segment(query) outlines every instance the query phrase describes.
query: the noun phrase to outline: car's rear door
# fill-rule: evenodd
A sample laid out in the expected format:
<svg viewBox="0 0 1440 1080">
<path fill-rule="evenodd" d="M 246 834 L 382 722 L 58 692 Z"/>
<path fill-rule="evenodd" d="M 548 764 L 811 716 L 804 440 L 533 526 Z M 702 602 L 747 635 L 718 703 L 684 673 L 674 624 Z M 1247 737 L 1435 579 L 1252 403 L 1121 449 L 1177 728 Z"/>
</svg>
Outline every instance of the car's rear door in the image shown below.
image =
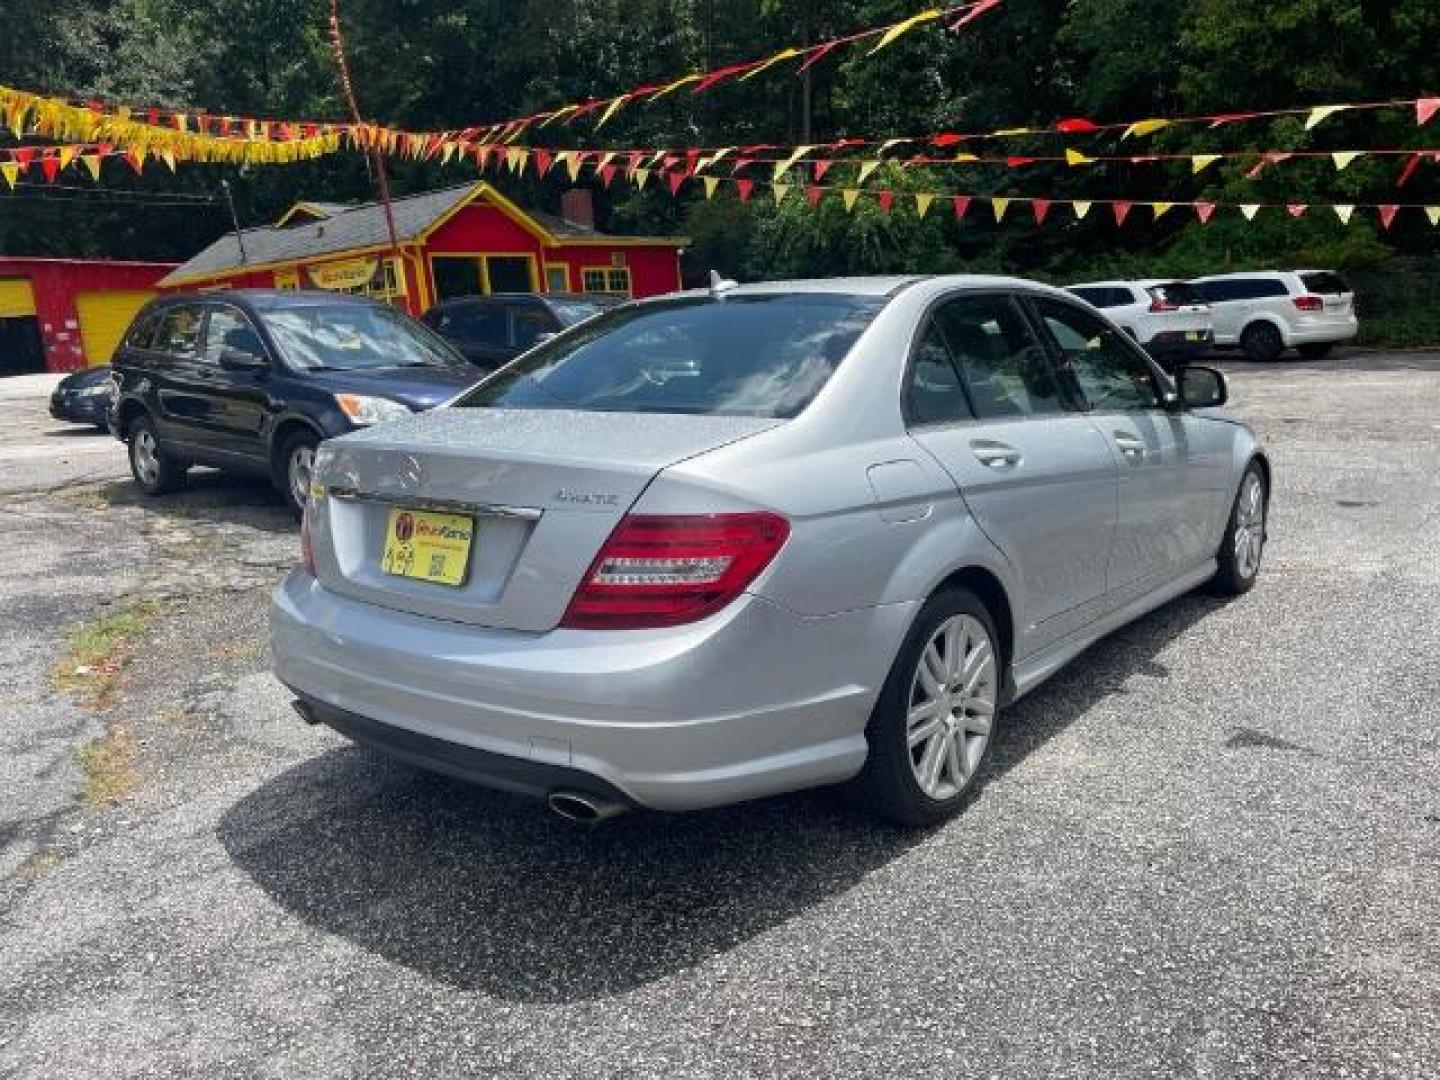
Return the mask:
<svg viewBox="0 0 1440 1080">
<path fill-rule="evenodd" d="M 1123 334 L 1079 306 L 1057 298 L 1035 297 L 1030 302 L 1063 375 L 1087 404 L 1090 423 L 1109 446 L 1119 471 L 1118 517 L 1107 568 L 1107 590 L 1117 605 L 1191 569 L 1210 555 L 1217 484 L 1228 461 L 1228 446 L 1183 412 L 1166 408 L 1164 389 L 1149 360 Z"/>
<path fill-rule="evenodd" d="M 153 401 L 159 433 L 163 442 L 203 454 L 212 449 L 208 386 L 201 351 L 206 306 L 199 301 L 177 303 L 165 309 L 146 354 L 154 382 Z"/>
<path fill-rule="evenodd" d="M 1116 515 L 1116 465 L 1105 439 L 1062 391 L 1048 356 L 1015 298 L 1003 293 L 959 293 L 933 307 L 919 336 L 906 399 L 912 437 L 937 458 L 955 482 L 979 527 L 1009 560 L 1020 584 L 1017 655 L 1023 657 L 1091 621 L 1103 606 L 1107 563 Z M 946 359 L 954 366 L 954 386 L 947 381 Z"/>
</svg>

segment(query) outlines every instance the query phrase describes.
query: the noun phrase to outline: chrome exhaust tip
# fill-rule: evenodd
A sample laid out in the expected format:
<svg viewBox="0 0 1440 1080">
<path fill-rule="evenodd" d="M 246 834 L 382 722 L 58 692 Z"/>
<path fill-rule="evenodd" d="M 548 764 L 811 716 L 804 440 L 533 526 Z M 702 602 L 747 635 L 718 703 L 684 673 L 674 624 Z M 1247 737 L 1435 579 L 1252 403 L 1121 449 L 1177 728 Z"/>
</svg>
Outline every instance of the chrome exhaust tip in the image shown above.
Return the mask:
<svg viewBox="0 0 1440 1080">
<path fill-rule="evenodd" d="M 555 791 L 548 796 L 547 803 L 552 812 L 567 820 L 578 824 L 593 825 L 624 814 L 629 809 L 623 803 L 582 792 L 572 791 Z"/>
</svg>

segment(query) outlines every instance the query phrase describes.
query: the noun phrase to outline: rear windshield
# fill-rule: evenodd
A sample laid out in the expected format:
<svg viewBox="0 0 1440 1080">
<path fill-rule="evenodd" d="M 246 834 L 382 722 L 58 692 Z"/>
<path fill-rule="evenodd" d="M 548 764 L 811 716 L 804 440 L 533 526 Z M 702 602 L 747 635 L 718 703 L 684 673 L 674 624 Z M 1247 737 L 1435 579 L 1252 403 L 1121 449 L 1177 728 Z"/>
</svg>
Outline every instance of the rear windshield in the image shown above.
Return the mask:
<svg viewBox="0 0 1440 1080">
<path fill-rule="evenodd" d="M 652 413 L 675 413 L 790 418 L 799 414 L 827 382 L 859 336 L 885 304 L 885 298 L 814 294 L 776 294 L 717 298 L 705 297 L 618 308 L 536 349 L 492 376 L 455 404 L 459 407 L 474 407 Z"/>
<path fill-rule="evenodd" d="M 1313 272 L 1300 275 L 1301 282 L 1309 293 L 1320 294 L 1344 294 L 1352 291 L 1347 281 L 1338 274 L 1331 272 Z"/>
<path fill-rule="evenodd" d="M 1150 296 L 1159 302 L 1181 306 L 1199 304 L 1204 302 L 1196 288 L 1185 282 L 1171 282 L 1152 286 L 1147 289 Z"/>
</svg>

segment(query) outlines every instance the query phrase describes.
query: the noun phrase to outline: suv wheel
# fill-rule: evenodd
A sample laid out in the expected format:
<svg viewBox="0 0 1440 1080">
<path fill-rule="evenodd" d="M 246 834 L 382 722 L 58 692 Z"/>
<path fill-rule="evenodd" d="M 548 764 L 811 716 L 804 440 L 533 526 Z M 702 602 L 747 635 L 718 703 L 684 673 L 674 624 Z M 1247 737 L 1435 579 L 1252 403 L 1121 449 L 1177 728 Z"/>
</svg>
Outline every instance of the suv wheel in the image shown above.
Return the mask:
<svg viewBox="0 0 1440 1080">
<path fill-rule="evenodd" d="M 954 589 L 935 594 L 921 610 L 896 659 L 867 726 L 868 758 L 857 784 L 864 801 L 876 812 L 904 826 L 925 826 L 936 824 L 959 812 L 973 793 L 974 781 L 989 753 L 999 716 L 1002 661 L 993 621 L 985 606 L 969 591 Z"/>
<path fill-rule="evenodd" d="M 1270 323 L 1260 322 L 1249 325 L 1243 332 L 1240 338 L 1241 348 L 1248 359 L 1258 362 L 1270 362 L 1278 359 L 1284 350 L 1284 343 L 1279 331 Z"/>
<path fill-rule="evenodd" d="M 171 492 L 184 485 L 187 466 L 170 455 L 160 444 L 153 422 L 148 416 L 142 416 L 131 423 L 128 430 L 128 455 L 132 474 L 137 484 L 147 496 L 157 496 Z"/>
<path fill-rule="evenodd" d="M 280 469 L 279 484 L 288 506 L 297 519 L 302 515 L 310 488 L 316 450 L 320 439 L 309 430 L 296 432 L 286 438 L 279 456 Z"/>
</svg>

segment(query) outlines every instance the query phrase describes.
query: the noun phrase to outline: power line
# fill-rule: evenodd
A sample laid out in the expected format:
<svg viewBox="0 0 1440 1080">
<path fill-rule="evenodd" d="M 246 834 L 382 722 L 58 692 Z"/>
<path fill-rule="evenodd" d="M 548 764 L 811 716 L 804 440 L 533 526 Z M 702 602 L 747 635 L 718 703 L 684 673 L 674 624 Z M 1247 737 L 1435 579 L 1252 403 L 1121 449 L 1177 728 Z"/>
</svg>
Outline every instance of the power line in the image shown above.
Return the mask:
<svg viewBox="0 0 1440 1080">
<path fill-rule="evenodd" d="M 147 199 L 154 198 L 168 201 L 216 204 L 220 201 L 217 196 L 183 192 L 150 192 L 132 189 L 110 189 L 55 183 L 42 183 L 26 181 L 17 181 L 16 187 L 42 191 L 78 192 L 103 198 L 107 197 Z"/>
</svg>

